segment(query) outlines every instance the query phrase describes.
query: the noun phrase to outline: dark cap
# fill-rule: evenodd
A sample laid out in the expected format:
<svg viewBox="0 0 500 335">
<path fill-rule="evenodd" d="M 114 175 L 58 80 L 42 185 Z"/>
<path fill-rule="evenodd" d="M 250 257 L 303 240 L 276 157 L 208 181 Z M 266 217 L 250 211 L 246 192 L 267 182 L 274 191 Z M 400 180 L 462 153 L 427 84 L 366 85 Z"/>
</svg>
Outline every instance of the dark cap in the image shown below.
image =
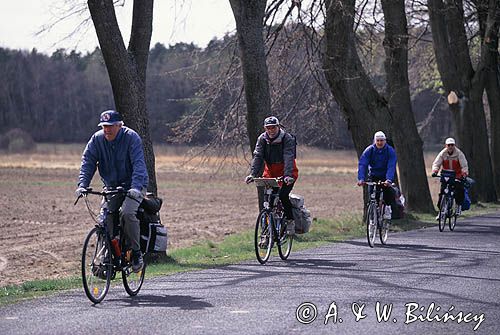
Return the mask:
<svg viewBox="0 0 500 335">
<path fill-rule="evenodd" d="M 271 117 L 267 117 L 264 121 L 264 127 L 269 126 L 279 126 L 280 124 L 278 118 L 274 116 L 269 116 Z"/>
<path fill-rule="evenodd" d="M 121 114 L 116 111 L 112 110 L 108 110 L 101 113 L 100 118 L 100 124 L 99 122 L 98 126 L 110 125 L 113 125 L 119 123 L 123 121 Z"/>
</svg>

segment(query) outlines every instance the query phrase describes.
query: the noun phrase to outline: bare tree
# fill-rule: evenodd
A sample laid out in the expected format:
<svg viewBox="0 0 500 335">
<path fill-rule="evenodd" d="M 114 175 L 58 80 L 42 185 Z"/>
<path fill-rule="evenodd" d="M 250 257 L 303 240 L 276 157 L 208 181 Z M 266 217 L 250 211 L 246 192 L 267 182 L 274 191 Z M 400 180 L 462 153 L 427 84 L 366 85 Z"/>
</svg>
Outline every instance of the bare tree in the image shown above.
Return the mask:
<svg viewBox="0 0 500 335">
<path fill-rule="evenodd" d="M 230 0 L 231 7 L 235 18 L 236 23 L 243 77 L 247 110 L 247 129 L 252 151 L 262 130 L 262 122 L 265 117 L 271 114 L 271 100 L 269 90 L 269 82 L 268 71 L 266 61 L 265 47 L 263 35 L 264 17 L 266 9 L 266 0 L 256 0 L 252 1 L 240 0 Z"/>
<path fill-rule="evenodd" d="M 451 1 L 435 0 L 428 0 L 429 13 L 433 39 L 434 50 L 438 67 L 445 90 L 450 93 L 448 101 L 452 112 L 459 145 L 468 159 L 470 174 L 475 178 L 477 183 L 473 189 L 472 198 L 488 202 L 497 200 L 493 179 L 493 173 L 488 140 L 486 119 L 482 100 L 488 77 L 488 67 L 493 65 L 492 58 L 487 50 L 490 46 L 484 43 L 484 35 L 481 36 L 482 44 L 480 59 L 475 69 L 474 68 L 469 49 L 468 38 L 465 26 L 464 8 L 462 0 Z M 495 9 L 499 2 L 494 0 L 489 2 Z M 495 15 L 496 10 L 492 10 L 488 15 Z M 486 20 L 492 22 L 496 20 L 492 17 Z"/>
<path fill-rule="evenodd" d="M 117 22 L 113 0 L 88 0 L 88 7 L 93 21 L 109 76 L 117 110 L 123 114 L 125 123 L 138 132 L 143 140 L 145 157 L 149 178 L 148 192 L 158 193 L 155 172 L 155 158 L 149 131 L 149 122 L 146 101 L 146 71 L 149 54 L 149 49 L 152 31 L 153 7 L 153 0 L 134 0 L 133 7 L 132 28 L 128 48 L 126 48 Z"/>
<path fill-rule="evenodd" d="M 327 80 L 347 120 L 358 156 L 360 156 L 367 144 L 372 142 L 372 134 L 378 130 L 384 130 L 394 138 L 399 158 L 401 185 L 408 198 L 408 205 L 411 210 L 422 212 L 434 212 L 426 177 L 422 149 L 422 142 L 418 134 L 411 109 L 409 92 L 407 60 L 407 45 L 408 35 L 403 1 L 383 1 L 384 7 L 386 34 L 384 45 L 386 53 L 385 67 L 387 76 L 387 93 L 389 101 L 379 94 L 372 84 L 363 67 L 356 48 L 356 38 L 354 27 L 356 11 L 354 0 L 334 0 L 326 2 L 324 67 Z"/>
</svg>

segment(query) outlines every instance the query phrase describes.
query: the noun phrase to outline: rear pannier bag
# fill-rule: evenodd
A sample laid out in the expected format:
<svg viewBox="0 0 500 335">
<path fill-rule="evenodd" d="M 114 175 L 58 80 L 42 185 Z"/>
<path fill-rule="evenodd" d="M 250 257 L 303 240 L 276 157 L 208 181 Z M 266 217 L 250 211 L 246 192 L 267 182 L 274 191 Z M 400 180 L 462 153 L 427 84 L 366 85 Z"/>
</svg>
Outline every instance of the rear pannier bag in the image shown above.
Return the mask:
<svg viewBox="0 0 500 335">
<path fill-rule="evenodd" d="M 156 213 L 160 211 L 162 204 L 162 198 L 155 197 L 155 196 L 151 194 L 147 194 L 144 198 L 140 205 L 140 208 L 143 208 L 146 212 L 151 213 Z"/>
<path fill-rule="evenodd" d="M 392 212 L 391 217 L 392 220 L 402 219 L 404 217 L 405 209 L 405 199 L 401 192 L 399 188 L 394 186 L 393 188 L 395 197 L 394 202 L 391 207 Z"/>
<path fill-rule="evenodd" d="M 292 211 L 295 223 L 295 234 L 303 234 L 308 232 L 312 223 L 312 218 L 309 210 L 305 208 L 304 203 L 304 199 L 302 196 L 295 194 L 290 194 L 289 197 L 292 204 Z"/>
<path fill-rule="evenodd" d="M 138 215 L 140 218 L 140 239 L 141 251 L 144 253 L 148 252 L 152 253 L 161 252 L 165 253 L 167 248 L 167 231 L 166 227 L 161 224 L 159 214 L 152 214 L 148 213 L 143 210 L 139 209 Z"/>
</svg>

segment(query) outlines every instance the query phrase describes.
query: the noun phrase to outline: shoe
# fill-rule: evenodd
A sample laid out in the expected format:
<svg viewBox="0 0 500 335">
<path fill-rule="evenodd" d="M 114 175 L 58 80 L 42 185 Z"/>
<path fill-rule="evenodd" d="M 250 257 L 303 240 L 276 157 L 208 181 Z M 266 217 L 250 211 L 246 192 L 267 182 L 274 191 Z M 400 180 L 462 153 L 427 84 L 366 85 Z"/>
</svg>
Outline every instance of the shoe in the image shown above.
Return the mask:
<svg viewBox="0 0 500 335">
<path fill-rule="evenodd" d="M 138 251 L 133 251 L 132 260 L 132 271 L 136 273 L 141 271 L 143 267 L 144 263 L 142 253 L 139 249 Z"/>
<path fill-rule="evenodd" d="M 259 246 L 259 248 L 263 249 L 267 249 L 269 241 L 269 236 L 267 235 L 262 235 L 260 239 Z"/>
<path fill-rule="evenodd" d="M 461 215 L 461 206 L 458 206 L 456 211 L 456 215 L 458 216 Z"/>
<path fill-rule="evenodd" d="M 390 220 L 392 217 L 392 210 L 390 206 L 385 206 L 384 214 L 383 215 L 383 219 Z"/>
<path fill-rule="evenodd" d="M 293 219 L 287 219 L 286 222 L 286 231 L 287 235 L 291 236 L 295 235 L 295 223 Z"/>
<path fill-rule="evenodd" d="M 438 214 L 435 218 L 436 221 L 439 221 L 440 217 L 440 214 Z"/>
</svg>

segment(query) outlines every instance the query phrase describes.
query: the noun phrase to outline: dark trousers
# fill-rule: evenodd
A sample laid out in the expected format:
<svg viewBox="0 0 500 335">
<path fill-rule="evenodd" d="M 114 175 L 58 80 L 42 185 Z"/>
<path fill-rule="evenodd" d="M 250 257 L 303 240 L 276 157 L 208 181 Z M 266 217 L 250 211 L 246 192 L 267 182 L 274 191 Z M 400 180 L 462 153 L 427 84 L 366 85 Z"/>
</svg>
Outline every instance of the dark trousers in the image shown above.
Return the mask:
<svg viewBox="0 0 500 335">
<path fill-rule="evenodd" d="M 464 201 L 465 194 L 464 193 L 464 187 L 462 183 L 458 182 L 455 182 L 450 185 L 450 189 L 454 191 L 454 195 L 457 205 L 462 205 Z M 442 197 L 444 193 L 444 189 L 446 188 L 446 183 L 442 181 L 441 185 L 441 189 L 439 194 L 438 205 L 437 203 L 438 208 L 439 208 Z"/>
<path fill-rule="evenodd" d="M 284 215 L 286 219 L 293 219 L 292 205 L 290 199 L 289 200 L 289 195 L 292 189 L 293 189 L 294 183 L 288 185 L 284 183 L 283 184 L 279 192 L 279 197 L 282 203 L 284 210 Z"/>
</svg>

